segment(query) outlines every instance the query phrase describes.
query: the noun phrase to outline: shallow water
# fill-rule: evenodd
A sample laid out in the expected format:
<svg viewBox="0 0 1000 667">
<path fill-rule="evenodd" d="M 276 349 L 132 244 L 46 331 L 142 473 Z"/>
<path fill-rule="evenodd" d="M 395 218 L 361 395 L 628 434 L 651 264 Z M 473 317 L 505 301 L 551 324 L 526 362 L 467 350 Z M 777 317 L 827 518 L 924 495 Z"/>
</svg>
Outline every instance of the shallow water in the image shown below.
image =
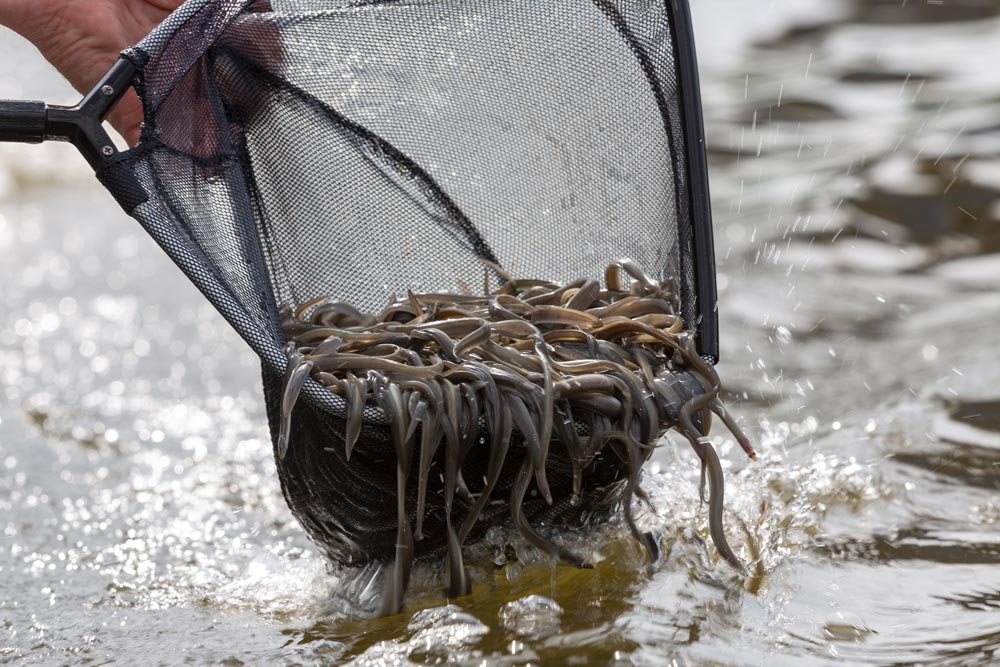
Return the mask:
<svg viewBox="0 0 1000 667">
<path fill-rule="evenodd" d="M 374 621 L 348 617 L 373 573 L 328 572 L 283 504 L 273 466 L 255 358 L 143 233 L 101 192 L 68 146 L 0 147 L 0 394 L 0 664 L 360 664 L 991 665 L 1000 659 L 1000 362 L 994 350 L 1000 315 L 1000 123 L 1000 69 L 1000 3 L 995 0 L 773 0 L 767 3 L 697 0 L 694 9 L 702 67 L 719 259 L 723 363 L 732 405 L 763 457 L 749 466 L 721 430 L 718 435 L 727 469 L 728 534 L 747 560 L 753 543 L 761 556 L 748 577 L 737 577 L 707 544 L 706 512 L 697 500 L 697 467 L 686 446 L 664 445 L 654 457 L 645 482 L 655 507 L 642 520 L 665 531 L 668 555 L 652 572 L 618 525 L 603 527 L 589 543 L 601 556 L 595 570 L 553 569 L 522 548 L 516 560 L 483 546 L 473 596 L 445 605 L 436 571 L 419 570 L 404 614 Z M 27 47 L 5 34 L 0 39 L 0 89 L 7 96 L 74 98 Z"/>
</svg>

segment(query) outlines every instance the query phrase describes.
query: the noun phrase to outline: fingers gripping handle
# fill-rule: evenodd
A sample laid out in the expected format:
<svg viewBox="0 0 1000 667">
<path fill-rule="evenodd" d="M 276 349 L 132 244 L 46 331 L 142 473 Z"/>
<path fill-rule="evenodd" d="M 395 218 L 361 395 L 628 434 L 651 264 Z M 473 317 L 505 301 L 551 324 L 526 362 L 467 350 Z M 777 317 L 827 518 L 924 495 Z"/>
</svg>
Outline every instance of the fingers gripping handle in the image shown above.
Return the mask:
<svg viewBox="0 0 1000 667">
<path fill-rule="evenodd" d="M 36 101 L 24 101 L 0 100 L 0 141 L 10 142 L 39 143 L 45 140 L 47 112 L 45 103 Z"/>
</svg>

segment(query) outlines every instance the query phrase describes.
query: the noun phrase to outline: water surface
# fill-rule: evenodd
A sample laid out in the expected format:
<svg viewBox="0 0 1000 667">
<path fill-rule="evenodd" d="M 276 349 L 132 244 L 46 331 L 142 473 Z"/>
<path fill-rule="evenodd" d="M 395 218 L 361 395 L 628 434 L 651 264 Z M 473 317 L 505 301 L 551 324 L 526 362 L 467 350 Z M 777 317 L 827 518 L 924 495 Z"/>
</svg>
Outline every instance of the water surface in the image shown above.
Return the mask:
<svg viewBox="0 0 1000 667">
<path fill-rule="evenodd" d="M 526 548 L 505 554 L 506 535 L 496 532 L 480 550 L 474 595 L 446 605 L 433 567 L 419 570 L 404 614 L 374 621 L 349 617 L 372 573 L 329 572 L 285 507 L 274 472 L 255 357 L 142 232 L 94 183 L 68 146 L 0 147 L 0 507 L 0 664 L 242 665 L 339 663 L 368 664 L 905 665 L 990 665 L 1000 648 L 1000 367 L 995 348 L 1000 317 L 1000 69 L 1000 3 L 990 0 L 931 2 L 888 0 L 699 0 L 694 7 L 702 70 L 716 225 L 724 377 L 733 409 L 756 441 L 763 460 L 749 466 L 722 430 L 717 435 L 728 473 L 728 533 L 746 560 L 760 550 L 750 577 L 738 577 L 708 546 L 706 510 L 697 502 L 697 466 L 686 446 L 667 443 L 654 455 L 645 484 L 654 501 L 642 520 L 664 531 L 668 557 L 651 571 L 618 525 L 603 527 L 587 544 L 601 555 L 594 571 L 550 566 Z M 6 33 L 0 42 L 2 94 L 65 101 L 74 97 L 28 47 Z"/>
</svg>

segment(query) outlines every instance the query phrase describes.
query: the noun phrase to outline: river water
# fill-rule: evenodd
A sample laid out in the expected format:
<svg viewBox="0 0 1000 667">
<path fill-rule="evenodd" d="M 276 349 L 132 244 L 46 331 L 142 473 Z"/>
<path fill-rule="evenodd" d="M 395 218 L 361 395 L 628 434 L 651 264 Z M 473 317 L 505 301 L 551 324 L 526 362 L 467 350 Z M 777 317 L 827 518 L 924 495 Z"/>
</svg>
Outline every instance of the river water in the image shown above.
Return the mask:
<svg viewBox="0 0 1000 667">
<path fill-rule="evenodd" d="M 328 571 L 284 505 L 273 466 L 255 357 L 143 233 L 99 188 L 68 146 L 0 147 L 0 613 L 0 664 L 77 665 L 437 664 L 836 665 L 990 665 L 1000 663 L 1000 361 L 996 351 L 1000 309 L 1000 73 L 1000 3 L 995 0 L 695 0 L 719 259 L 723 363 L 730 404 L 757 444 L 761 462 L 748 464 L 723 431 L 717 434 L 727 471 L 727 532 L 744 557 L 760 552 L 749 577 L 739 577 L 706 545 L 707 513 L 697 500 L 697 466 L 686 446 L 666 444 L 656 452 L 645 479 L 655 509 L 642 518 L 666 533 L 667 559 L 651 572 L 618 524 L 602 527 L 589 543 L 601 552 L 596 569 L 581 571 L 532 561 L 532 554 L 494 566 L 488 548 L 478 562 L 474 595 L 446 605 L 430 565 L 418 571 L 404 614 L 375 621 L 351 618 L 352 602 L 366 595 L 364 574 Z M 0 90 L 4 96 L 70 101 L 74 96 L 23 41 L 0 35 Z"/>
</svg>

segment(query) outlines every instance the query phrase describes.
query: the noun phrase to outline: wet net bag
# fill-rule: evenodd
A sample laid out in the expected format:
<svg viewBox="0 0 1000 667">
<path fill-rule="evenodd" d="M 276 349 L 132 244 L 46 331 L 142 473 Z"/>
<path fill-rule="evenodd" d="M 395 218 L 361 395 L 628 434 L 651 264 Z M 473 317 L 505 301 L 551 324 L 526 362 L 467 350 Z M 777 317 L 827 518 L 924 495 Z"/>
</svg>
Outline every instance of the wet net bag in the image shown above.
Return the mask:
<svg viewBox="0 0 1000 667">
<path fill-rule="evenodd" d="M 484 259 L 514 274 L 564 283 L 602 274 L 609 261 L 627 256 L 656 280 L 673 280 L 685 328 L 693 333 L 699 355 L 713 364 L 717 356 L 714 268 L 699 95 L 687 0 L 189 0 L 140 43 L 131 48 L 77 108 L 59 108 L 21 101 L 0 104 L 0 139 L 21 141 L 70 140 L 83 152 L 108 190 L 163 248 L 261 358 L 272 433 L 277 437 L 282 380 L 288 361 L 278 308 L 330 294 L 368 313 L 383 309 L 393 294 L 446 292 L 483 283 Z M 367 410 L 361 436 L 349 463 L 343 452 L 344 399 L 308 378 L 295 409 L 288 454 L 277 462 L 285 498 L 307 531 L 332 559 L 343 563 L 393 558 L 397 538 L 395 457 L 385 415 L 375 404 Z M 525 513 L 537 521 L 569 521 L 615 500 L 626 464 L 609 452 L 588 465 L 582 502 L 570 502 L 571 466 L 556 451 L 547 465 L 554 503 L 526 500 Z M 101 129 L 100 118 L 130 85 L 143 100 L 144 118 L 139 145 L 119 153 Z M 431 511 L 417 552 L 443 548 L 444 519 Z M 486 463 L 473 452 L 462 467 L 466 479 L 480 479 Z M 475 532 L 501 519 L 500 509 L 485 508 Z M 516 466 L 502 475 L 497 494 L 509 491 L 518 472 Z M 704 388 L 680 377 L 677 391 L 692 397 Z M 458 515 L 468 507 L 456 499 Z"/>
</svg>

